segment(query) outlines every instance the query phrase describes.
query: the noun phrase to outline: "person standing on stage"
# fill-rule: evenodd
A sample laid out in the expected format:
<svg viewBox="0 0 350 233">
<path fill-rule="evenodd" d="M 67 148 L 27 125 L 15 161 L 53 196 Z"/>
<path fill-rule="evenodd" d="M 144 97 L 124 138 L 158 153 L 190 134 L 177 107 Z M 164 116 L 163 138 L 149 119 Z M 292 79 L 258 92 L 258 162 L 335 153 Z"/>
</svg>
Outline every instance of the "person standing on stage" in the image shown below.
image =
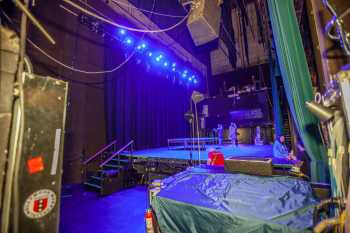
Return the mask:
<svg viewBox="0 0 350 233">
<path fill-rule="evenodd" d="M 223 137 L 223 128 L 222 124 L 218 124 L 217 132 L 218 138 L 218 144 L 221 145 L 222 145 Z"/>
<path fill-rule="evenodd" d="M 258 126 L 256 127 L 255 140 L 254 138 L 255 145 L 259 146 L 263 145 L 263 141 L 261 135 L 261 130 L 260 126 Z"/>
<path fill-rule="evenodd" d="M 237 133 L 237 125 L 233 122 L 231 122 L 229 129 L 229 135 L 233 146 L 238 146 Z"/>
</svg>

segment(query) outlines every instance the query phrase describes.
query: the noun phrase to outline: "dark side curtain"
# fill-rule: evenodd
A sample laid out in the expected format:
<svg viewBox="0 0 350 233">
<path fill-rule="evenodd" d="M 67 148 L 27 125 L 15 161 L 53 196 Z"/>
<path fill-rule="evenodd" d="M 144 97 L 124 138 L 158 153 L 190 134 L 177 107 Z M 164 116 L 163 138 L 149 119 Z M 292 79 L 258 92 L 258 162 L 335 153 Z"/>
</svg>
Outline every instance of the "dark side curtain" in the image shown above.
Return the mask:
<svg viewBox="0 0 350 233">
<path fill-rule="evenodd" d="M 270 77 L 272 94 L 273 110 L 274 121 L 275 135 L 282 135 L 283 133 L 283 121 L 281 109 L 280 101 L 277 78 L 279 75 L 279 71 L 276 66 L 278 65 L 270 59 L 270 65 L 269 63 L 270 73 Z M 275 71 L 278 70 L 278 72 Z"/>
<path fill-rule="evenodd" d="M 188 126 L 184 118 L 184 114 L 189 108 L 189 101 L 191 90 L 185 86 L 181 85 L 151 68 L 147 70 L 144 61 L 138 61 L 134 57 L 128 64 L 118 71 L 107 75 L 106 78 L 105 91 L 107 138 L 110 141 L 116 138 L 119 144 L 124 144 L 131 140 L 134 140 L 138 149 L 143 148 L 149 148 L 163 146 L 167 145 L 167 139 L 177 137 L 186 137 L 189 133 Z M 124 60 L 122 51 L 117 48 L 106 51 L 106 68 L 112 67 L 119 62 Z"/>
<path fill-rule="evenodd" d="M 313 181 L 325 181 L 327 176 L 325 159 L 326 157 L 326 152 L 321 140 L 316 118 L 305 108 L 305 101 L 309 101 L 313 99 L 313 94 L 311 80 L 300 33 L 294 7 L 293 0 L 268 0 L 269 11 L 279 64 L 285 90 L 291 112 L 299 134 L 304 144 L 306 150 L 311 160 L 311 177 Z"/>
</svg>

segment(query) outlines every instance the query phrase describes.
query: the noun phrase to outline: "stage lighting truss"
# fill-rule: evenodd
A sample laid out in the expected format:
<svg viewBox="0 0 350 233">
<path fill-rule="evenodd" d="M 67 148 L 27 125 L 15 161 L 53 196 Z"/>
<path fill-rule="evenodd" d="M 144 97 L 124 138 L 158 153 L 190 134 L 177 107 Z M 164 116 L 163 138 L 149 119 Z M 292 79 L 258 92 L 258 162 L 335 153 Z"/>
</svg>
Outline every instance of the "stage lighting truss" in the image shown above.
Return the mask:
<svg viewBox="0 0 350 233">
<path fill-rule="evenodd" d="M 112 33 L 107 30 L 105 23 L 94 18 L 81 13 L 78 17 L 79 24 L 80 23 L 88 28 L 93 32 L 100 36 L 108 38 L 112 41 L 118 41 L 122 45 L 124 49 L 126 54 L 136 50 L 138 64 L 142 63 L 141 60 L 145 61 L 148 71 L 153 70 L 159 71 L 159 72 L 167 77 L 173 77 L 173 79 L 177 79 L 180 84 L 186 84 L 189 88 L 190 86 L 195 87 L 199 83 L 199 79 L 196 73 L 183 66 L 178 62 L 171 59 L 158 49 L 152 47 L 149 42 L 144 40 L 140 40 L 136 37 L 126 30 L 121 28 Z"/>
</svg>

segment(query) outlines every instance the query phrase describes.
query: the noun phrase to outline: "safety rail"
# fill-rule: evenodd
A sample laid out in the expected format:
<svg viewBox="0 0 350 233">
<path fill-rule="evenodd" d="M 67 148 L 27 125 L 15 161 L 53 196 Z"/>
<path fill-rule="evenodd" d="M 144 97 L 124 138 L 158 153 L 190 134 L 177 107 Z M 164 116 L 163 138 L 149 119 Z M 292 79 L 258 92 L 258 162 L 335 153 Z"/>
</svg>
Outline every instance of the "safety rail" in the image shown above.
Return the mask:
<svg viewBox="0 0 350 233">
<path fill-rule="evenodd" d="M 102 167 L 112 160 L 114 158 L 117 156 L 119 156 L 122 151 L 123 151 L 130 146 L 131 146 L 131 152 L 133 151 L 133 147 L 134 141 L 132 140 L 129 142 L 124 146 L 116 152 L 114 153 L 102 163 L 98 166 Z"/>
<path fill-rule="evenodd" d="M 117 140 L 112 141 L 110 144 L 109 144 L 100 150 L 92 156 L 82 163 L 85 165 L 89 164 L 91 162 L 97 158 L 104 153 L 107 149 L 111 148 L 111 146 L 114 146 L 114 151 L 116 148 L 116 147 Z"/>
</svg>

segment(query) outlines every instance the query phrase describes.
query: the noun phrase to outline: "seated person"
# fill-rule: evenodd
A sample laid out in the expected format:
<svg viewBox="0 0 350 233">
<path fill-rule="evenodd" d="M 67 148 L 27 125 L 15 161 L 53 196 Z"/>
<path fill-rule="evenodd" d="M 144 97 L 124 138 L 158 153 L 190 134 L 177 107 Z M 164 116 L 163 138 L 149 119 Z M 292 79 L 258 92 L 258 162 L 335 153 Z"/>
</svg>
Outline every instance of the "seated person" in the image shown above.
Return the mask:
<svg viewBox="0 0 350 233">
<path fill-rule="evenodd" d="M 277 137 L 273 145 L 273 156 L 276 158 L 292 160 L 296 160 L 296 158 L 293 153 L 294 152 L 289 153 L 287 148 L 285 144 L 285 138 L 282 134 L 281 136 Z"/>
</svg>

